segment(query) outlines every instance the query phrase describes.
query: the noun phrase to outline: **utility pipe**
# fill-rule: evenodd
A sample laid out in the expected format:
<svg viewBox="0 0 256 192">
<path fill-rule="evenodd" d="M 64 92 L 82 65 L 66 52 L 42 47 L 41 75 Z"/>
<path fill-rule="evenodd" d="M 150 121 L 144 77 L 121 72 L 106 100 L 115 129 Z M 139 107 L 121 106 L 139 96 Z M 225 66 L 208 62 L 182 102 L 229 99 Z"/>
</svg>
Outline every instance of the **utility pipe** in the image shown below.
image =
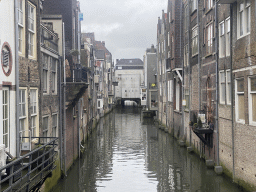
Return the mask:
<svg viewBox="0 0 256 192">
<path fill-rule="evenodd" d="M 216 138 L 217 142 L 216 144 L 217 146 L 217 166 L 219 166 L 219 135 L 218 114 L 219 116 L 218 112 L 219 96 L 219 84 L 218 61 L 219 50 L 218 49 L 218 39 L 219 41 L 218 34 L 218 13 L 217 15 L 218 7 L 216 0 L 215 2 L 215 49 L 216 55 L 215 53 L 216 67 L 216 116 L 215 123 L 217 134 Z"/>
<path fill-rule="evenodd" d="M 14 16 L 15 36 L 15 77 L 16 95 L 16 157 L 20 157 L 20 139 L 19 134 L 20 130 L 19 117 L 19 66 L 18 43 L 19 42 L 18 35 L 18 4 L 17 0 L 14 0 Z"/>
<path fill-rule="evenodd" d="M 63 82 L 64 80 L 63 87 L 63 96 L 64 94 L 63 103 L 63 119 L 64 117 L 63 124 L 63 129 L 64 127 L 63 133 L 64 151 L 64 175 L 67 176 L 66 167 L 66 155 L 67 157 L 66 152 L 66 72 L 65 68 L 66 64 L 65 59 L 66 61 L 65 54 L 65 25 L 63 21 L 63 30 L 62 28 L 63 34 L 63 64 L 64 68 L 63 73 Z"/>
<path fill-rule="evenodd" d="M 235 179 L 235 145 L 234 139 L 235 141 L 234 124 L 234 94 L 233 96 L 234 90 L 234 85 L 233 68 L 233 58 L 232 53 L 233 55 L 233 48 L 232 50 L 233 44 L 233 4 L 230 4 L 230 38 L 230 56 L 231 64 L 230 68 L 231 82 L 231 110 L 232 128 L 232 159 L 233 163 L 232 168 L 233 170 L 232 175 L 233 183 Z M 256 3 L 255 1 L 255 5 L 256 7 Z"/>
</svg>

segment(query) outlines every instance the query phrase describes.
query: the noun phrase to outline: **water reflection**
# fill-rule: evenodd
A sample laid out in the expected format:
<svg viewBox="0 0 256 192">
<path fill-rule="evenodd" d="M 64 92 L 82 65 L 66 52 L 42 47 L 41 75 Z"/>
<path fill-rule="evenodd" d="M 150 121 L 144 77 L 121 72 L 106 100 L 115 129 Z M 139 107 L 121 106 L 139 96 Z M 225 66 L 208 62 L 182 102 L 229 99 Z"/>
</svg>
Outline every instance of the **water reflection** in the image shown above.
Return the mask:
<svg viewBox="0 0 256 192">
<path fill-rule="evenodd" d="M 86 148 L 86 152 L 81 160 L 76 163 L 68 175 L 66 179 L 62 181 L 54 191 L 60 191 L 64 192 L 77 191 L 99 191 L 110 192 L 117 191 L 128 192 L 135 191 L 142 192 L 157 191 L 161 192 L 184 191 L 220 192 L 225 191 L 241 191 L 227 179 L 221 176 L 217 176 L 213 170 L 206 169 L 204 162 L 199 160 L 195 155 L 187 153 L 186 149 L 178 146 L 176 141 L 167 134 L 155 127 L 152 119 L 143 120 L 140 114 L 140 110 L 136 108 L 125 108 L 118 109 L 101 120 L 98 127 L 88 141 Z"/>
</svg>

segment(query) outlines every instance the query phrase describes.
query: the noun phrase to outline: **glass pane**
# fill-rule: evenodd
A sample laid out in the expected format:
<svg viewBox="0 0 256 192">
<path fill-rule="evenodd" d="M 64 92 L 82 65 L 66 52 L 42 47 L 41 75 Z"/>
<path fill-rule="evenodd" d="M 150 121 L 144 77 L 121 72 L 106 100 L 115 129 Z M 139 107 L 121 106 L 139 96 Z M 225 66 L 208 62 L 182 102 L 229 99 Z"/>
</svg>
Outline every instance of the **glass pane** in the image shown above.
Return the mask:
<svg viewBox="0 0 256 192">
<path fill-rule="evenodd" d="M 231 103 L 231 85 L 229 82 L 227 85 L 227 102 L 230 103 Z"/>
<path fill-rule="evenodd" d="M 244 95 L 242 94 L 240 95 L 238 95 L 238 119 L 240 120 L 244 120 L 245 119 L 244 108 Z"/>
<path fill-rule="evenodd" d="M 252 109 L 252 121 L 256 122 L 256 94 L 252 94 L 252 107 L 251 105 Z"/>
<path fill-rule="evenodd" d="M 237 82 L 237 92 L 244 92 L 244 79 L 238 79 Z"/>
<path fill-rule="evenodd" d="M 250 78 L 251 82 L 251 91 L 256 91 L 256 77 L 252 77 L 254 78 Z"/>
<path fill-rule="evenodd" d="M 220 72 L 220 79 L 221 83 L 224 83 L 225 81 L 225 73 L 224 72 Z"/>
<path fill-rule="evenodd" d="M 227 82 L 231 82 L 231 78 L 230 71 L 225 72 L 227 73 Z"/>
</svg>

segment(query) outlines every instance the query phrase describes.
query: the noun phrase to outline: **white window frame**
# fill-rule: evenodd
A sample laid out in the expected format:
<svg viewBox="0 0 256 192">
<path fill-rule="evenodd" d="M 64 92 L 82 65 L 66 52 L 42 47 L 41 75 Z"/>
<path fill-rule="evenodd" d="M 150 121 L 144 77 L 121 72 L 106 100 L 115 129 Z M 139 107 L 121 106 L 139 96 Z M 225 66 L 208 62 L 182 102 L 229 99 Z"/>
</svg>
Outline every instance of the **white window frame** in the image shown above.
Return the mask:
<svg viewBox="0 0 256 192">
<path fill-rule="evenodd" d="M 179 80 L 180 79 L 176 78 L 176 83 L 175 87 L 176 91 L 175 98 L 176 96 L 176 102 L 175 100 L 176 104 L 175 109 L 176 111 L 180 111 L 180 89 Z"/>
<path fill-rule="evenodd" d="M 231 30 L 230 25 L 230 17 L 228 17 L 225 21 L 225 31 L 226 31 L 225 35 L 226 43 L 225 41 L 226 51 L 226 56 L 230 56 L 230 48 L 231 50 L 230 46 L 230 42 L 231 40 L 230 37 L 231 39 L 230 30 Z"/>
<path fill-rule="evenodd" d="M 58 115 L 59 114 L 55 113 L 53 114 L 52 115 L 52 137 L 57 137 L 58 135 Z M 56 118 L 56 122 L 55 123 L 54 118 Z"/>
<path fill-rule="evenodd" d="M 213 22 L 209 23 L 206 27 L 206 35 L 205 33 L 206 37 L 206 55 L 211 54 L 213 50 Z"/>
<path fill-rule="evenodd" d="M 219 24 L 219 51 L 220 55 L 219 53 L 219 58 L 223 58 L 225 55 L 225 22 L 223 21 L 222 20 Z"/>
<path fill-rule="evenodd" d="M 249 107 L 248 105 L 249 111 L 249 124 L 255 126 L 256 126 L 256 121 L 253 121 L 253 113 L 252 108 L 256 106 L 253 106 L 252 98 L 252 94 L 256 94 L 256 91 L 252 91 L 251 88 L 251 80 L 252 78 L 256 78 L 256 76 L 250 76 L 248 79 L 248 93 L 249 101 L 248 103 Z"/>
<path fill-rule="evenodd" d="M 219 99 L 220 104 L 225 104 L 226 98 L 226 92 L 225 94 L 226 88 L 226 83 L 225 78 L 226 80 L 225 73 L 224 69 L 223 71 L 222 69 L 220 72 L 219 70 L 219 76 L 220 92 L 220 101 Z M 222 76 L 221 75 L 224 75 L 222 79 Z M 224 97 L 224 98 L 221 97 L 224 95 Z M 223 95 L 223 91 L 224 93 Z"/>
<path fill-rule="evenodd" d="M 44 137 L 48 137 L 49 127 L 49 116 L 43 116 L 42 121 L 43 136 Z M 45 138 L 43 139 L 44 143 L 47 143 L 47 138 Z M 48 124 L 45 124 L 46 123 Z"/>
<path fill-rule="evenodd" d="M 27 107 L 27 89 L 25 88 L 19 88 L 19 117 L 20 131 L 23 137 L 25 136 L 29 136 L 26 134 L 27 128 L 27 120 L 28 122 L 27 113 L 28 115 L 27 110 L 28 110 Z M 22 139 L 23 142 L 25 142 L 25 139 Z M 21 112 L 24 111 L 24 114 Z M 22 94 L 20 93 L 23 92 Z"/>
<path fill-rule="evenodd" d="M 213 7 L 213 0 L 207 0 L 206 3 L 207 4 L 206 8 L 207 12 L 209 10 Z"/>
<path fill-rule="evenodd" d="M 51 76 L 52 84 L 51 89 L 52 93 L 56 94 L 57 92 L 57 70 L 58 60 L 54 58 L 52 58 L 51 67 L 51 74 L 52 78 Z"/>
<path fill-rule="evenodd" d="M 23 6 L 24 1 L 22 0 L 18 0 L 18 9 L 17 7 L 18 13 L 18 49 L 19 53 L 22 53 L 24 48 L 23 49 L 23 45 L 22 41 L 23 43 L 24 25 L 24 4 Z"/>
<path fill-rule="evenodd" d="M 49 68 L 48 70 L 50 63 L 50 56 L 44 53 L 42 53 L 43 70 L 43 92 L 44 94 L 48 94 L 49 90 Z"/>
<path fill-rule="evenodd" d="M 238 106 L 239 108 L 238 99 L 238 95 L 244 95 L 244 92 L 238 92 L 237 87 L 237 81 L 242 80 L 244 80 L 244 78 L 239 78 L 235 80 L 235 104 L 236 102 L 235 107 L 236 117 L 236 121 L 239 123 L 245 124 L 245 119 L 239 119 L 239 111 Z M 244 111 L 243 112 L 244 114 Z"/>
<path fill-rule="evenodd" d="M 197 0 L 191 0 L 191 12 L 195 12 L 193 11 L 197 10 Z"/>
<path fill-rule="evenodd" d="M 226 101 L 227 105 L 231 105 L 232 92 L 231 85 L 231 74 L 232 76 L 231 71 L 229 68 L 227 71 L 226 69 Z M 230 86 L 230 91 L 229 89 Z"/>
<path fill-rule="evenodd" d="M 240 1 L 237 6 L 237 37 L 240 38 L 241 38 L 249 34 L 250 34 L 251 26 L 250 28 L 251 22 L 251 4 L 250 0 L 242 0 L 244 1 Z"/>
<path fill-rule="evenodd" d="M 35 40 L 35 30 L 36 26 L 35 22 L 36 14 L 35 16 L 36 10 L 35 6 L 31 5 L 33 4 L 28 3 L 28 28 L 27 26 L 28 30 L 28 54 L 30 57 L 34 57 L 35 53 L 35 48 L 34 46 L 36 45 Z"/>
<path fill-rule="evenodd" d="M 192 57 L 198 54 L 198 25 L 196 25 L 196 26 L 192 28 L 192 45 L 191 43 L 192 49 Z"/>
<path fill-rule="evenodd" d="M 37 135 L 37 124 L 38 118 L 37 120 L 38 116 L 38 90 L 33 88 L 31 88 L 30 91 L 30 106 L 31 122 L 31 135 L 32 137 L 36 137 Z"/>
<path fill-rule="evenodd" d="M 9 149 L 10 139 L 10 134 L 9 136 L 10 130 L 10 92 L 8 87 L 3 87 L 2 92 L 2 97 L 3 115 L 2 113 L 3 121 L 3 144 L 5 144 L 5 148 Z"/>
</svg>

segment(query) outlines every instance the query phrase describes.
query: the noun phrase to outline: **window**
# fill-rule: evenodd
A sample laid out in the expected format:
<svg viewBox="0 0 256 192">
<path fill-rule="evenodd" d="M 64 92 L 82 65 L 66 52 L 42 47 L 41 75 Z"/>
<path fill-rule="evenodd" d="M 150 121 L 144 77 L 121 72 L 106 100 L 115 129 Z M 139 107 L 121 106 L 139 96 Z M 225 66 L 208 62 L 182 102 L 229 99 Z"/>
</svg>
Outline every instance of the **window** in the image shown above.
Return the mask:
<svg viewBox="0 0 256 192">
<path fill-rule="evenodd" d="M 250 77 L 249 80 L 249 123 L 252 125 L 256 125 L 256 76 L 252 77 Z"/>
<path fill-rule="evenodd" d="M 213 6 L 213 0 L 207 0 L 205 1 L 206 5 L 206 9 L 207 11 L 211 9 Z"/>
<path fill-rule="evenodd" d="M 43 138 L 45 144 L 46 142 L 47 144 L 47 140 L 48 134 L 49 125 L 48 118 L 49 120 L 48 115 L 47 117 L 43 117 L 43 121 L 42 125 L 43 129 L 43 134 L 44 140 Z"/>
<path fill-rule="evenodd" d="M 198 26 L 195 26 L 192 30 L 192 56 L 196 55 L 197 53 L 198 55 Z"/>
<path fill-rule="evenodd" d="M 178 79 L 176 79 L 176 110 L 179 111 L 180 109 L 180 86 L 178 82 Z"/>
<path fill-rule="evenodd" d="M 53 114 L 52 117 L 52 137 L 57 137 L 57 114 Z"/>
<path fill-rule="evenodd" d="M 30 105 L 31 121 L 31 136 L 34 137 L 36 136 L 37 114 L 37 90 L 35 89 L 31 89 L 30 92 Z"/>
<path fill-rule="evenodd" d="M 19 52 L 22 52 L 23 51 L 22 47 L 23 33 L 24 33 L 23 30 L 24 25 L 23 24 L 23 13 L 24 15 L 23 8 L 23 0 L 18 0 L 18 48 Z"/>
<path fill-rule="evenodd" d="M 236 118 L 237 122 L 245 123 L 244 105 L 244 79 L 237 79 L 236 82 L 236 106 L 235 104 L 236 108 Z"/>
<path fill-rule="evenodd" d="M 184 27 L 185 33 L 188 29 L 189 15 L 189 13 L 188 4 L 187 6 L 186 4 L 185 9 L 185 14 Z"/>
<path fill-rule="evenodd" d="M 206 55 L 210 54 L 212 53 L 213 39 L 213 23 L 210 23 L 210 24 L 206 26 L 206 31 L 205 29 L 206 33 Z"/>
<path fill-rule="evenodd" d="M 48 65 L 50 58 L 49 56 L 43 53 L 42 52 L 42 56 L 43 70 L 43 92 L 46 93 L 48 92 Z"/>
<path fill-rule="evenodd" d="M 224 51 L 225 47 L 225 23 L 223 20 L 219 25 L 219 57 L 221 58 L 225 56 L 225 51 L 224 53 L 225 49 Z"/>
<path fill-rule="evenodd" d="M 185 44 L 184 51 L 184 66 L 187 67 L 188 67 L 189 59 L 188 47 L 188 43 L 186 46 Z"/>
<path fill-rule="evenodd" d="M 191 0 L 191 12 L 194 12 L 197 8 L 197 0 Z"/>
<path fill-rule="evenodd" d="M 22 136 L 25 136 L 26 126 L 26 119 L 27 121 L 26 112 L 26 89 L 19 89 L 19 117 L 20 127 L 20 131 L 22 134 Z"/>
<path fill-rule="evenodd" d="M 57 89 L 57 74 L 56 76 L 57 72 L 56 74 L 57 70 L 57 65 L 56 67 L 57 63 L 57 60 L 56 59 L 52 59 L 52 66 L 51 67 L 52 71 L 51 76 L 52 74 L 52 92 L 55 93 L 56 93 Z"/>
<path fill-rule="evenodd" d="M 168 46 L 170 46 L 170 32 L 168 32 Z"/>
<path fill-rule="evenodd" d="M 230 18 L 227 18 L 226 21 L 226 29 L 225 27 L 226 31 L 226 56 L 230 56 Z"/>
<path fill-rule="evenodd" d="M 9 89 L 7 88 L 3 88 L 2 93 L 2 95 L 3 99 L 2 100 L 3 104 L 2 102 L 3 108 L 3 144 L 5 144 L 5 147 L 8 148 L 9 146 Z"/>
<path fill-rule="evenodd" d="M 225 97 L 226 95 L 225 90 L 226 86 L 225 82 L 226 84 L 225 79 L 225 73 L 224 71 L 220 71 L 220 76 L 219 74 L 220 82 L 220 104 L 225 104 L 226 97 Z"/>
<path fill-rule="evenodd" d="M 34 44 L 35 28 L 35 8 L 30 4 L 28 4 L 28 53 L 30 56 L 34 56 L 34 46 L 35 42 Z"/>
<path fill-rule="evenodd" d="M 172 33 L 171 40 L 171 46 L 172 54 L 172 58 L 176 57 L 175 56 L 175 50 L 174 41 L 174 37 Z"/>
<path fill-rule="evenodd" d="M 251 6 L 250 0 L 245 0 L 238 4 L 238 11 L 237 18 L 238 16 L 237 22 L 238 20 L 238 38 L 249 34 L 250 32 L 251 14 L 251 9 L 250 4 Z"/>
<path fill-rule="evenodd" d="M 9 55 L 9 51 L 7 49 L 3 49 L 2 52 L 3 57 L 2 55 L 3 66 L 5 67 L 9 66 L 9 60 L 10 56 Z"/>
<path fill-rule="evenodd" d="M 188 109 L 189 109 L 189 101 L 190 103 L 189 96 L 189 89 L 187 88 L 188 89 L 184 89 L 185 96 L 186 104 L 185 108 Z"/>
<path fill-rule="evenodd" d="M 230 105 L 231 105 L 231 93 L 232 95 L 231 88 L 231 74 L 230 70 L 227 70 L 226 73 L 226 92 L 227 104 Z"/>
</svg>

